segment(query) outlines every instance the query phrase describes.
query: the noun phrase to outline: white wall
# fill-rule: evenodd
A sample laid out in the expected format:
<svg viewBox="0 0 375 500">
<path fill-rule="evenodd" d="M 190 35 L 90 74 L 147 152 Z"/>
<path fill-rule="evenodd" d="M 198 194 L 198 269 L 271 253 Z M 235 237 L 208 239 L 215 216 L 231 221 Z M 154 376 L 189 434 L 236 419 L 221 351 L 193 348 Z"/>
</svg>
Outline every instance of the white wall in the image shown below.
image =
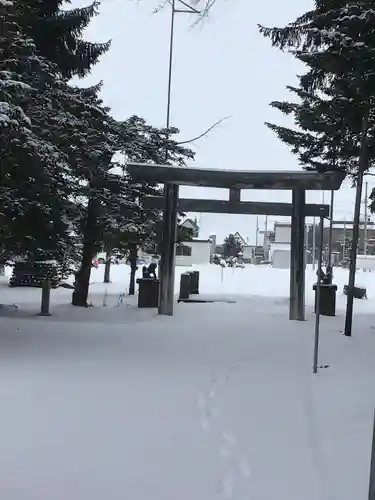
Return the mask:
<svg viewBox="0 0 375 500">
<path fill-rule="evenodd" d="M 275 230 L 275 243 L 290 243 L 291 241 L 291 227 L 289 226 L 280 226 L 276 225 Z"/>
<path fill-rule="evenodd" d="M 246 246 L 244 247 L 243 248 L 243 258 L 248 259 L 252 258 L 254 253 L 253 247 Z"/>
<path fill-rule="evenodd" d="M 176 255 L 176 266 L 190 266 L 202 264 L 206 264 L 210 263 L 211 249 L 211 242 L 207 241 L 190 241 L 181 243 L 185 246 L 188 246 L 192 249 L 191 256 L 180 256 Z"/>
<path fill-rule="evenodd" d="M 288 250 L 284 250 L 278 249 L 273 252 L 271 261 L 272 263 L 272 267 L 282 269 L 289 269 L 290 267 L 290 251 Z"/>
<path fill-rule="evenodd" d="M 360 269 L 373 270 L 375 269 L 375 256 L 373 255 L 357 255 L 356 269 Z"/>
</svg>

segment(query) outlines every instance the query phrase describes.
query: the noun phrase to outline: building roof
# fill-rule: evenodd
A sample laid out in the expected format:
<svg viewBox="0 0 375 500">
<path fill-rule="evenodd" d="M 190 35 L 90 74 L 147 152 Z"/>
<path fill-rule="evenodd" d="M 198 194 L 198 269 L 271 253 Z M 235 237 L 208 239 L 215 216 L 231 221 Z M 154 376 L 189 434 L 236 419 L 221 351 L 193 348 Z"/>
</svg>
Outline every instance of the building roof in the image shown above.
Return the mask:
<svg viewBox="0 0 375 500">
<path fill-rule="evenodd" d="M 193 229 L 198 229 L 198 225 L 197 224 L 194 220 L 190 218 L 186 218 L 181 224 L 181 226 L 187 227 Z"/>
<path fill-rule="evenodd" d="M 277 220 L 274 224 L 275 229 L 277 227 L 291 227 L 291 222 L 277 222 Z"/>
<path fill-rule="evenodd" d="M 245 246 L 247 245 L 247 241 L 243 238 L 239 232 L 236 232 L 232 235 L 236 238 L 240 240 L 241 244 L 243 244 Z"/>
<path fill-rule="evenodd" d="M 183 241 L 182 244 L 186 245 L 190 243 L 212 243 L 210 239 L 204 239 L 194 238 L 191 240 L 187 241 Z"/>
</svg>

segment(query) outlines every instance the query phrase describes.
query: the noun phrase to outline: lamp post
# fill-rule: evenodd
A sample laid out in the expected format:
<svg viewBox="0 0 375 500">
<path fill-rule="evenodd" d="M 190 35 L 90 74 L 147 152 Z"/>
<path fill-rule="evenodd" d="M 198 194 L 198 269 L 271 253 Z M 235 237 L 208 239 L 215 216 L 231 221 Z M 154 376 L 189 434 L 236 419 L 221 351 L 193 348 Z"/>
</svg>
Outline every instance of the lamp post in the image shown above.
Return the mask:
<svg viewBox="0 0 375 500">
<path fill-rule="evenodd" d="M 331 192 L 330 209 L 329 231 L 328 248 L 328 260 L 327 267 L 331 268 L 332 266 L 332 242 L 333 224 L 333 220 L 334 200 L 334 191 L 332 190 Z"/>
<path fill-rule="evenodd" d="M 364 209 L 364 255 L 368 254 L 367 253 L 367 242 L 368 236 L 367 232 L 368 218 L 368 205 L 367 207 L 368 201 L 368 183 L 366 180 L 365 185 L 365 197 L 364 204 L 365 202 Z"/>
<path fill-rule="evenodd" d="M 313 269 L 315 272 L 316 256 L 316 219 L 314 216 L 313 221 L 313 226 L 312 245 L 313 251 L 312 249 L 313 257 Z"/>
<path fill-rule="evenodd" d="M 175 263 L 175 247 L 177 239 L 177 218 L 179 189 L 178 185 L 172 184 L 164 184 L 164 204 L 163 223 L 161 253 L 160 280 L 159 304 L 158 313 L 162 315 L 173 315 L 174 295 Z M 175 16 L 177 13 L 200 14 L 200 11 L 192 7 L 183 0 L 171 0 L 171 13 L 170 30 L 169 53 L 168 80 L 166 122 L 166 126 L 168 130 L 170 126 L 171 95 L 174 36 Z M 166 164 L 168 160 L 168 150 L 166 146 Z M 182 8 L 176 8 L 178 4 Z"/>
</svg>

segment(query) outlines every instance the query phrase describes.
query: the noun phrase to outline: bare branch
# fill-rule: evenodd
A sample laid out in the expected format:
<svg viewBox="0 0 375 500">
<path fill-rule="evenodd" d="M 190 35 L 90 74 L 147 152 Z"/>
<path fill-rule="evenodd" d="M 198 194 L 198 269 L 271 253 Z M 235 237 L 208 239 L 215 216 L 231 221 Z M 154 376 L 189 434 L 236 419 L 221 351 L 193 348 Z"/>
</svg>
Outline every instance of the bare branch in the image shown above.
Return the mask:
<svg viewBox="0 0 375 500">
<path fill-rule="evenodd" d="M 158 13 L 168 4 L 170 4 L 170 0 L 162 0 L 159 4 L 154 10 L 154 14 Z"/>
<path fill-rule="evenodd" d="M 220 119 L 212 125 L 202 133 L 195 137 L 191 139 L 179 142 L 176 144 L 181 145 L 190 144 L 195 142 L 201 139 L 211 132 L 211 131 L 222 123 L 231 117 L 227 116 Z"/>
<path fill-rule="evenodd" d="M 182 12 L 187 13 L 196 14 L 196 20 L 192 23 L 192 27 L 194 27 L 201 23 L 203 20 L 207 18 L 211 10 L 214 6 L 218 0 L 178 0 L 187 10 L 178 10 L 175 12 Z M 166 7 L 166 5 L 171 4 L 171 0 L 159 0 L 159 5 L 154 9 L 154 13 L 158 13 Z M 201 5 L 203 7 L 200 9 Z"/>
<path fill-rule="evenodd" d="M 200 15 L 199 15 L 197 20 L 193 23 L 193 26 L 195 26 L 201 22 L 203 20 L 207 18 L 211 10 L 214 6 L 217 1 L 218 0 L 191 0 L 191 3 L 196 6 L 199 7 L 203 4 L 202 8 L 200 10 Z"/>
<path fill-rule="evenodd" d="M 177 1 L 185 7 L 185 11 L 184 9 L 176 9 L 175 12 L 189 13 L 196 14 L 201 14 L 201 12 L 191 5 L 190 5 L 183 0 L 179 0 Z"/>
</svg>

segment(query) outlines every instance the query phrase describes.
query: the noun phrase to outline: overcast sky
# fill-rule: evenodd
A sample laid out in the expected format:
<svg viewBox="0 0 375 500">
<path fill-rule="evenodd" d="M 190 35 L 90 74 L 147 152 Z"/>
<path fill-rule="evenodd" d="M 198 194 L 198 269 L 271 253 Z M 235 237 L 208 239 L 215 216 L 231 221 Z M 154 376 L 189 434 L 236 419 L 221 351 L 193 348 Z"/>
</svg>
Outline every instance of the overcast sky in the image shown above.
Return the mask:
<svg viewBox="0 0 375 500">
<path fill-rule="evenodd" d="M 300 0 L 256 2 L 248 0 L 219 0 L 210 18 L 202 25 L 191 29 L 194 18 L 185 14 L 176 14 L 171 117 L 171 124 L 181 130 L 181 140 L 189 139 L 199 134 L 223 116 L 231 117 L 192 147 L 196 152 L 195 166 L 255 170 L 288 170 L 300 168 L 295 158 L 264 124 L 265 120 L 288 126 L 288 120 L 268 106 L 270 101 L 288 99 L 286 85 L 294 84 L 301 67 L 292 57 L 273 48 L 257 31 L 257 23 L 281 26 L 312 7 L 312 0 Z M 160 13 L 152 14 L 159 0 L 102 0 L 100 14 L 90 25 L 85 36 L 92 41 L 112 40 L 112 48 L 96 67 L 84 83 L 93 83 L 104 80 L 103 98 L 116 118 L 123 119 L 134 114 L 144 117 L 151 125 L 165 126 L 166 116 L 170 10 L 168 6 Z M 219 242 L 229 233 L 238 231 L 251 243 L 255 243 L 256 216 L 210 214 L 196 214 L 201 222 L 201 238 L 216 234 Z M 348 184 L 336 194 L 335 219 L 348 219 L 352 217 L 355 192 Z M 291 193 L 282 191 L 245 191 L 242 200 L 291 202 Z M 181 196 L 192 197 L 227 199 L 228 192 L 224 190 L 185 187 L 180 190 Z M 308 192 L 307 202 L 322 202 L 322 192 Z M 72 0 L 73 7 L 85 5 L 90 1 Z M 264 230 L 265 216 L 259 216 L 259 228 Z M 375 184 L 375 178 L 368 177 L 369 191 Z M 273 226 L 274 221 L 281 218 L 268 218 L 268 227 Z M 329 202 L 330 193 L 325 192 L 325 201 Z"/>
</svg>

